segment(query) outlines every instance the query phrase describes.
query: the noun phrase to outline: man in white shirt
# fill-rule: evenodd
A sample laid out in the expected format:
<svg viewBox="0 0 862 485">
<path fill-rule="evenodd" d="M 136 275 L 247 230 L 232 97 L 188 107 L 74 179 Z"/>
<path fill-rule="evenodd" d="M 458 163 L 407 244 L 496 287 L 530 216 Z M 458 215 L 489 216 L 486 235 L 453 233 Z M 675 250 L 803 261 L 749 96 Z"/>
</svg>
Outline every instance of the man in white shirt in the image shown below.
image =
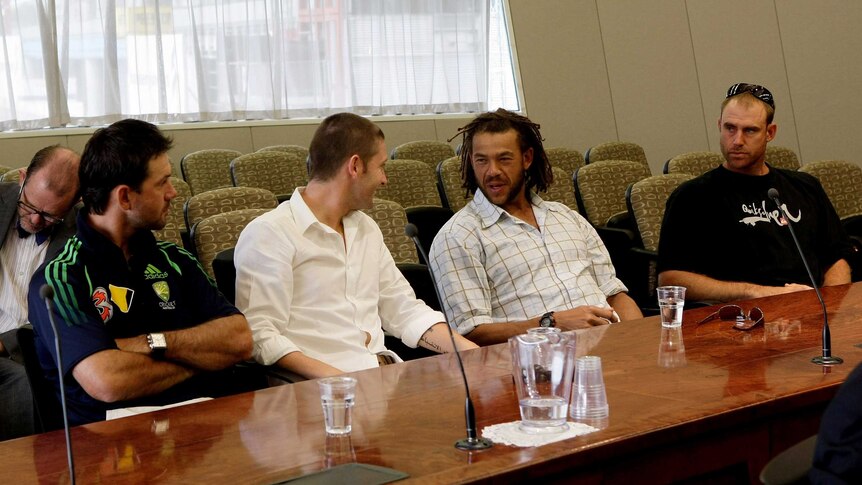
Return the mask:
<svg viewBox="0 0 862 485">
<path fill-rule="evenodd" d="M 288 201 L 249 224 L 240 237 L 235 252 L 237 306 L 244 312 L 253 332 L 255 360 L 264 365 L 276 365 L 310 379 L 374 367 L 386 363 L 386 357 L 398 357 L 384 347 L 383 328 L 411 347 L 421 346 L 439 352 L 450 352 L 452 347 L 443 315 L 430 309 L 416 297 L 408 282 L 401 275 L 384 243 L 380 230 L 373 220 L 358 210 L 372 207 L 375 190 L 387 181 L 384 169 L 387 153 L 382 130 L 366 119 L 348 112 L 327 117 L 317 129 L 310 145 L 310 180 L 307 187 L 297 188 Z M 476 348 L 475 344 L 456 334 L 458 349 Z"/>
<path fill-rule="evenodd" d="M 461 155 L 464 187 L 475 195 L 472 201 L 452 217 L 439 231 L 432 244 L 430 257 L 446 311 L 459 332 L 480 345 L 499 343 L 532 327 L 557 327 L 570 330 L 643 317 L 640 310 L 626 292 L 626 287 L 616 276 L 608 252 L 596 232 L 584 218 L 562 204 L 542 200 L 532 189 L 543 191 L 553 182 L 551 167 L 544 150 L 538 125 L 515 113 L 501 109 L 477 116 L 465 129 Z"/>
<path fill-rule="evenodd" d="M 27 323 L 27 302 L 28 286 L 32 275 L 46 257 L 56 255 L 75 230 L 75 211 L 73 207 L 77 200 L 79 155 L 71 150 L 55 145 L 38 150 L 26 169 L 20 168 L 20 183 L 0 183 L 0 227 L 7 229 L 0 241 L 0 441 L 33 433 L 34 420 L 31 394 L 15 334 L 18 328 Z"/>
</svg>

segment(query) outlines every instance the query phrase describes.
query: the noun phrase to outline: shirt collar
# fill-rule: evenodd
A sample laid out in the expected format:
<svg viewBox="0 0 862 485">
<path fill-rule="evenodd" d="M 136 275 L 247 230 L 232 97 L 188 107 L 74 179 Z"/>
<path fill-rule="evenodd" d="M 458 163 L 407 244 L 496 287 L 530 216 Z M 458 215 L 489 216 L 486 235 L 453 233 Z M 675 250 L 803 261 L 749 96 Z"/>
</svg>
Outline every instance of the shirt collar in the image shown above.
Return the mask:
<svg viewBox="0 0 862 485">
<path fill-rule="evenodd" d="M 482 228 L 486 229 L 498 222 L 501 218 L 505 217 L 512 218 L 512 216 L 505 210 L 489 201 L 481 190 L 477 190 L 471 203 L 473 204 L 481 222 Z M 558 208 L 548 204 L 534 192 L 530 191 L 530 200 L 538 222 L 541 226 L 544 219 L 544 214 L 548 211 L 557 212 Z"/>
<path fill-rule="evenodd" d="M 113 242 L 90 225 L 87 219 L 87 212 L 84 210 L 80 210 L 77 216 L 77 238 L 82 241 L 83 245 L 97 254 L 102 255 L 106 258 L 120 258 L 125 262 L 125 256 L 120 248 Z M 143 250 L 154 245 L 155 241 L 155 237 L 150 230 L 141 230 L 132 236 L 129 242 L 129 249 L 133 258 L 142 254 Z"/>
<path fill-rule="evenodd" d="M 289 200 L 290 208 L 296 225 L 300 232 L 304 234 L 310 227 L 315 226 L 324 232 L 335 233 L 335 230 L 324 224 L 319 221 L 304 200 L 301 194 L 305 187 L 297 187 L 292 194 Z M 342 220 L 346 233 L 353 231 L 358 223 L 357 216 L 357 211 L 352 211 L 345 216 Z"/>
</svg>

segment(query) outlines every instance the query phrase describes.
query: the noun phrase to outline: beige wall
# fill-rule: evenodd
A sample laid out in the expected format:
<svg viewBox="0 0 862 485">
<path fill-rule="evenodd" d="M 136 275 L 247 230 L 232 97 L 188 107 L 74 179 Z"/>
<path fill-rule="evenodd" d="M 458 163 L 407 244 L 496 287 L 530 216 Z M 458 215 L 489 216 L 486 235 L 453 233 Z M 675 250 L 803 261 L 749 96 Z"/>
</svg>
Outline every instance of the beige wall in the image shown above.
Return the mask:
<svg viewBox="0 0 862 485">
<path fill-rule="evenodd" d="M 582 149 L 609 140 L 629 140 L 643 145 L 654 173 L 658 173 L 666 159 L 684 151 L 718 150 L 717 121 L 720 103 L 728 86 L 738 81 L 765 84 L 776 96 L 778 133 L 774 143 L 795 149 L 804 162 L 822 159 L 844 159 L 862 165 L 862 65 L 859 61 L 862 43 L 857 27 L 862 23 L 862 2 L 850 0 L 813 1 L 805 0 L 577 0 L 510 0 L 528 115 L 541 124 L 548 144 Z"/>
<path fill-rule="evenodd" d="M 765 84 L 776 96 L 778 133 L 775 143 L 795 149 L 804 162 L 821 159 L 846 159 L 862 165 L 862 97 L 860 93 L 862 38 L 856 27 L 862 24 L 862 2 L 851 0 L 650 0 L 510 0 L 527 114 L 541 125 L 548 146 L 569 146 L 583 151 L 595 144 L 612 140 L 634 141 L 644 146 L 654 173 L 659 173 L 666 158 L 690 150 L 717 150 L 717 122 L 719 106 L 728 85 L 739 81 Z M 177 164 L 184 153 L 205 148 L 232 148 L 246 153 L 267 145 L 290 143 L 307 145 L 316 124 L 250 124 L 212 128 L 210 124 L 162 127 L 176 139 L 170 156 Z M 23 166 L 41 146 L 61 142 L 81 151 L 89 135 L 89 130 L 55 130 L 42 134 L 0 134 L 0 165 Z M 386 134 L 389 148 L 412 139 L 447 139 L 466 121 L 459 117 L 415 117 L 403 120 L 377 119 Z"/>
</svg>

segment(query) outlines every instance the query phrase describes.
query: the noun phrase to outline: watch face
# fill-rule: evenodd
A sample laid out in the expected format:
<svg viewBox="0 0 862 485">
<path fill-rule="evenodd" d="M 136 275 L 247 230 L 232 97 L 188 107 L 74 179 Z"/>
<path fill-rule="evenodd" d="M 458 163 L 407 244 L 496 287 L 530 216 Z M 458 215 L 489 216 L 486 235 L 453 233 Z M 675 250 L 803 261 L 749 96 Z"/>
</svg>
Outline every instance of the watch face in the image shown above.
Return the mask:
<svg viewBox="0 0 862 485">
<path fill-rule="evenodd" d="M 164 334 L 160 333 L 154 333 L 150 334 L 151 338 L 151 349 L 166 349 L 166 340 Z"/>
<path fill-rule="evenodd" d="M 540 326 L 543 327 L 550 327 L 552 324 L 552 319 L 551 317 L 546 315 L 547 316 L 543 316 L 540 320 Z"/>
</svg>

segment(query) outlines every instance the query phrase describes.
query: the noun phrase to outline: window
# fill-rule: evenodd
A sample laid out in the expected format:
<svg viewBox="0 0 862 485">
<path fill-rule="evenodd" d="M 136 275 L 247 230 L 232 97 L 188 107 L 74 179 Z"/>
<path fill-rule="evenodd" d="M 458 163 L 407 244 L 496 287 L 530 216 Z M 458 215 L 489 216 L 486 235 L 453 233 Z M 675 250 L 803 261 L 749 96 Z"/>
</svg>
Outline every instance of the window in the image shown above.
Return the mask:
<svg viewBox="0 0 862 485">
<path fill-rule="evenodd" d="M 0 1 L 0 129 L 30 129 L 59 126 L 104 124 L 130 116 L 154 122 L 167 122 L 318 117 L 345 110 L 365 115 L 477 112 L 500 107 L 519 110 L 515 78 L 503 0 L 116 0 L 109 2 L 94 0 L 47 2 L 40 0 Z"/>
</svg>

